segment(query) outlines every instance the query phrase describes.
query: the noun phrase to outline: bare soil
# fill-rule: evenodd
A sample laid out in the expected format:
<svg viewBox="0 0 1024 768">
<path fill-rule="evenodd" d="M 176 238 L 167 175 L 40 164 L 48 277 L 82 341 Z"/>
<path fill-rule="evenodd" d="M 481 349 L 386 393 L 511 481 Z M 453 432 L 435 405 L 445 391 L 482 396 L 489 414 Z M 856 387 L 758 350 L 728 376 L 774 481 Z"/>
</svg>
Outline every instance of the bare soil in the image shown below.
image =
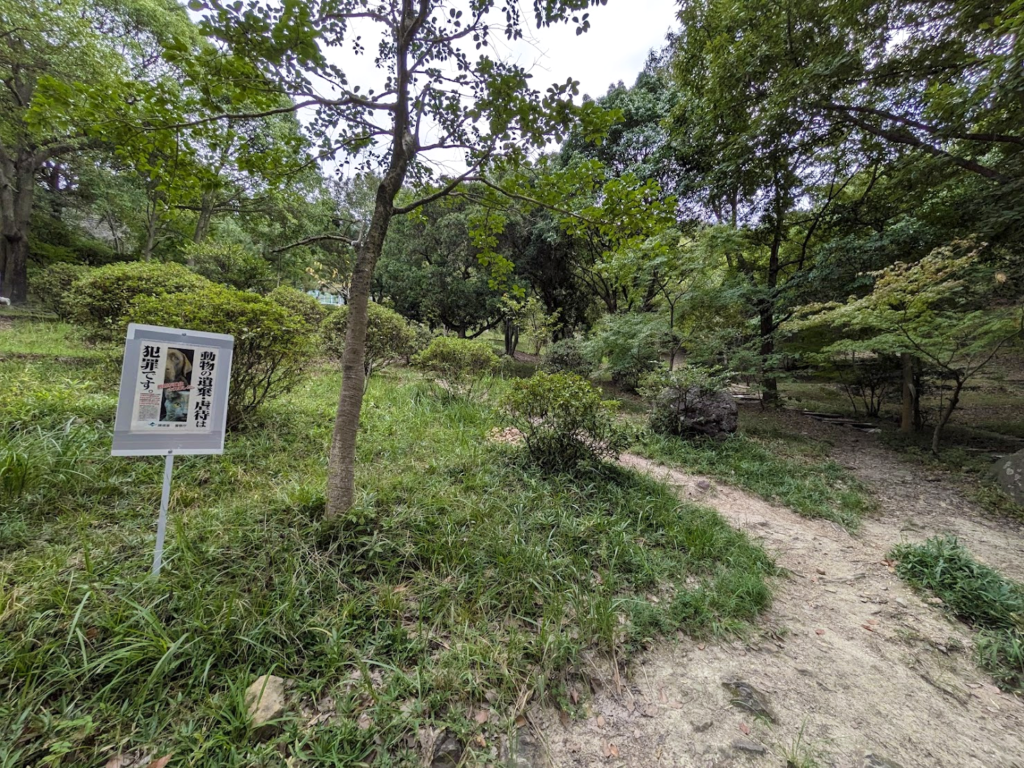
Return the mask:
<svg viewBox="0 0 1024 768">
<path fill-rule="evenodd" d="M 877 497 L 880 509 L 855 535 L 827 521 L 809 519 L 713 480 L 668 469 L 636 456 L 622 456 L 622 463 L 672 484 L 681 497 L 716 508 L 730 523 L 764 544 L 788 574 L 776 581 L 774 604 L 747 640 L 703 643 L 684 637 L 653 648 L 620 677 L 609 660 L 591 658 L 594 689 L 587 719 L 571 721 L 550 708 L 531 712 L 532 729 L 521 734 L 518 765 L 575 767 L 611 764 L 637 766 L 930 766 L 1024 768 L 1024 700 L 1000 691 L 974 662 L 972 632 L 901 583 L 885 556 L 895 543 L 948 533 L 958 536 L 978 558 L 1016 579 L 1024 578 L 1021 526 L 987 517 L 948 483 L 906 463 L 868 436 L 835 427 L 833 456 L 860 477 Z M 736 706 L 723 681 L 744 680 L 764 694 L 778 719 L 774 725 Z"/>
</svg>

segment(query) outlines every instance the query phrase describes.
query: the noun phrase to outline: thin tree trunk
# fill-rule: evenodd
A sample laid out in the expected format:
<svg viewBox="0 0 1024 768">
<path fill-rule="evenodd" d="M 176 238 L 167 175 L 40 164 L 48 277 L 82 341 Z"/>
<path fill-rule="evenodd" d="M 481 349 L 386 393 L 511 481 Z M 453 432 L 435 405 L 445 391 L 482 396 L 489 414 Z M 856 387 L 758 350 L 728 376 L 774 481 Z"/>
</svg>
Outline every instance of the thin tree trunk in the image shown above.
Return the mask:
<svg viewBox="0 0 1024 768">
<path fill-rule="evenodd" d="M 913 432 L 915 427 L 915 410 L 916 388 L 914 384 L 914 375 L 913 356 L 909 353 L 901 353 L 902 373 L 902 399 L 901 432 L 908 434 Z"/>
<path fill-rule="evenodd" d="M 964 381 L 957 381 L 955 385 L 954 390 L 946 407 L 941 412 L 933 432 L 931 448 L 933 454 L 938 454 L 942 432 L 949 421 L 958 403 Z"/>
<path fill-rule="evenodd" d="M 203 193 L 199 214 L 193 236 L 193 242 L 197 244 L 203 242 L 206 238 L 212 221 L 214 200 L 212 191 L 209 190 Z M 188 262 L 188 266 L 194 266 L 194 259 L 190 256 Z"/>
</svg>

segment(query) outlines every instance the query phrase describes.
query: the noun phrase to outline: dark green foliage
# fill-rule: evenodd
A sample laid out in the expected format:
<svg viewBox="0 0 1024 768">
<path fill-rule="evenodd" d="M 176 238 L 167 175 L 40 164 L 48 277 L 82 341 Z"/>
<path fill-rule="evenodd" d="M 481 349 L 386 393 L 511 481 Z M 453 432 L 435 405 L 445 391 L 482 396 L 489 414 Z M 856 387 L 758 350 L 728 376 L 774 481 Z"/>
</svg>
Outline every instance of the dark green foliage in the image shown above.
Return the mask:
<svg viewBox="0 0 1024 768">
<path fill-rule="evenodd" d="M 513 380 L 502 401 L 502 406 L 514 425 L 523 435 L 529 455 L 536 464 L 549 471 L 571 470 L 582 464 L 614 458 L 624 449 L 626 442 L 614 419 L 617 402 L 602 400 L 600 390 L 573 373 L 547 373 L 540 371 L 530 378 Z"/>
<path fill-rule="evenodd" d="M 650 404 L 650 424 L 653 431 L 665 434 L 680 434 L 680 414 L 686 412 L 703 398 L 716 396 L 725 390 L 729 382 L 729 375 L 720 370 L 696 365 L 684 365 L 671 371 L 666 368 L 645 375 L 641 380 L 638 391 Z"/>
<path fill-rule="evenodd" d="M 941 599 L 948 610 L 980 631 L 977 646 L 980 664 L 1007 688 L 1019 690 L 1024 686 L 1024 585 L 1008 580 L 997 571 L 974 560 L 968 551 L 953 537 L 936 537 L 919 544 L 902 544 L 894 548 L 889 557 L 897 561 L 897 573 L 914 587 L 931 592 Z"/>
<path fill-rule="evenodd" d="M 405 358 L 416 339 L 416 335 L 405 319 L 395 311 L 374 303 L 369 303 L 368 310 L 367 332 L 365 343 L 364 370 L 367 382 L 373 373 Z M 327 353 L 340 360 L 344 350 L 347 327 L 348 307 L 342 306 L 332 313 L 323 324 L 323 336 Z"/>
<path fill-rule="evenodd" d="M 302 318 L 313 330 L 319 330 L 321 325 L 328 314 L 328 309 L 313 297 L 302 291 L 288 286 L 280 286 L 267 294 L 267 298 Z"/>
<path fill-rule="evenodd" d="M 128 318 L 134 322 L 222 333 L 235 336 L 228 407 L 228 422 L 231 427 L 237 426 L 267 401 L 290 391 L 302 378 L 314 352 L 313 338 L 305 320 L 267 298 L 251 293 L 213 285 L 195 291 L 176 295 L 169 302 L 165 297 L 143 298 L 135 301 Z"/>
<path fill-rule="evenodd" d="M 91 335 L 99 339 L 110 340 L 123 333 L 126 316 L 133 302 L 139 298 L 154 299 L 187 291 L 196 291 L 210 285 L 209 281 L 178 264 L 151 262 L 123 262 L 96 268 L 75 283 L 67 300 L 76 322 L 88 328 Z M 173 314 L 173 302 L 167 302 L 169 314 Z"/>
<path fill-rule="evenodd" d="M 456 397 L 469 397 L 478 383 L 498 366 L 499 358 L 487 342 L 442 336 L 434 339 L 425 350 L 413 358 L 413 364 L 431 373 L 436 383 L 447 393 Z"/>
<path fill-rule="evenodd" d="M 55 314 L 60 320 L 67 320 L 72 316 L 73 306 L 69 301 L 73 284 L 78 280 L 86 275 L 89 270 L 87 266 L 65 262 L 59 262 L 51 265 L 33 279 L 32 284 L 32 290 L 38 301 L 42 306 Z"/>
<path fill-rule="evenodd" d="M 234 243 L 219 243 L 215 241 L 207 240 L 197 244 L 190 244 L 185 253 L 191 268 L 198 274 L 215 283 L 243 290 L 264 291 L 273 283 L 273 278 L 269 265 L 265 260 Z"/>
<path fill-rule="evenodd" d="M 543 365 L 545 370 L 554 373 L 572 373 L 587 379 L 594 371 L 594 363 L 585 355 L 583 342 L 577 339 L 572 338 L 561 340 L 550 345 L 543 355 Z"/>
<path fill-rule="evenodd" d="M 615 383 L 631 391 L 635 391 L 644 375 L 656 369 L 660 363 L 661 357 L 670 347 L 671 338 L 664 327 L 662 319 L 654 315 L 642 314 L 607 315 L 595 328 L 585 347 L 586 355 L 596 363 L 603 363 Z"/>
</svg>

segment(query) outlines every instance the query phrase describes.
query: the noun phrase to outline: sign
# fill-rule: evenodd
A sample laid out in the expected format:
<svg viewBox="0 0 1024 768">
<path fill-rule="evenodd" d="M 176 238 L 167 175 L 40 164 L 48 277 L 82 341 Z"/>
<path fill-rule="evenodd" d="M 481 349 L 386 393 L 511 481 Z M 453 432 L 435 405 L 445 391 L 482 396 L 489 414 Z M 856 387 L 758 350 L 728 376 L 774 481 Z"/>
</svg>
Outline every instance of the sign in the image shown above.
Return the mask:
<svg viewBox="0 0 1024 768">
<path fill-rule="evenodd" d="M 209 454 L 223 453 L 233 340 L 230 335 L 130 324 L 126 340 L 119 398 L 114 430 L 112 454 L 118 456 Z"/>
<path fill-rule="evenodd" d="M 130 323 L 127 333 L 112 448 L 113 456 L 165 455 L 165 467 L 152 574 L 157 577 L 161 570 L 174 455 L 223 454 L 233 345 L 233 336 Z"/>
</svg>

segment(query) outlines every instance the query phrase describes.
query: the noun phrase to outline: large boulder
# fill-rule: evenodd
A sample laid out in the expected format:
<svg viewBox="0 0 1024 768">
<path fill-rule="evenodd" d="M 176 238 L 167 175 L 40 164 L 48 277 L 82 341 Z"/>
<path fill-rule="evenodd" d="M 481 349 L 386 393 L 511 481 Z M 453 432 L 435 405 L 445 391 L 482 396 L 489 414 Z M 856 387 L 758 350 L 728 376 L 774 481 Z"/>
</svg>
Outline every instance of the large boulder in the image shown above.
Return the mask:
<svg viewBox="0 0 1024 768">
<path fill-rule="evenodd" d="M 995 470 L 998 483 L 1002 489 L 1018 504 L 1024 506 L 1024 449 L 1003 459 L 996 463 Z"/>
<path fill-rule="evenodd" d="M 722 440 L 735 433 L 738 425 L 738 411 L 735 399 L 727 391 L 710 391 L 695 387 L 685 390 L 671 388 L 665 389 L 654 405 L 651 424 L 656 430 L 664 433 L 686 437 L 705 436 Z"/>
</svg>

